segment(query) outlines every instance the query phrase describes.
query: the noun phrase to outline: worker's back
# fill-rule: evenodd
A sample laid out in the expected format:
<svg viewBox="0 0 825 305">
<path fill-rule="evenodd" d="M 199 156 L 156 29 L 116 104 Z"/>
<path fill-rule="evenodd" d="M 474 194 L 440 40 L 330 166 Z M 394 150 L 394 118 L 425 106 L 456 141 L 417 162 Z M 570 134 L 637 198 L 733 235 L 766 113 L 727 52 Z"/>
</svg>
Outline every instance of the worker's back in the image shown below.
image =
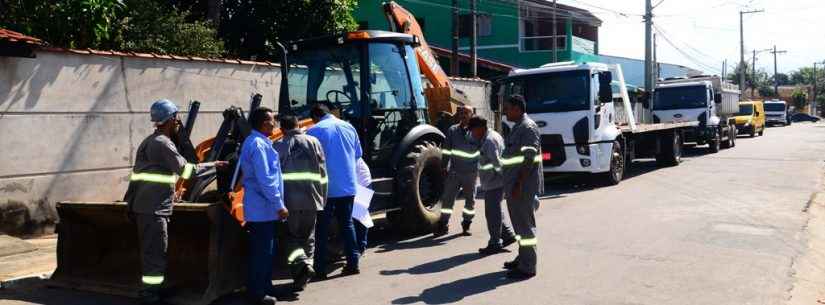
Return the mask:
<svg viewBox="0 0 825 305">
<path fill-rule="evenodd" d="M 319 211 L 323 209 L 327 188 L 327 175 L 324 162 L 324 152 L 318 139 L 302 133 L 300 129 L 293 129 L 285 133 L 283 138 L 272 145 L 278 153 L 280 160 L 284 183 L 284 200 L 288 210 L 292 211 L 305 210 L 315 210 Z"/>
<path fill-rule="evenodd" d="M 352 125 L 329 114 L 327 114 L 315 125 L 306 132 L 308 134 L 318 139 L 322 145 L 324 153 L 327 159 L 327 170 L 329 178 L 328 191 L 328 197 L 333 198 L 351 196 L 355 196 L 356 180 L 356 160 L 362 156 L 362 148 L 356 131 Z"/>
<path fill-rule="evenodd" d="M 177 171 L 186 164 L 185 159 L 180 155 L 171 139 L 162 133 L 155 132 L 142 141 L 137 150 L 132 178 L 124 200 L 130 204 L 131 211 L 135 213 L 146 214 L 168 215 L 172 214 L 172 203 L 175 183 L 177 179 Z"/>
</svg>

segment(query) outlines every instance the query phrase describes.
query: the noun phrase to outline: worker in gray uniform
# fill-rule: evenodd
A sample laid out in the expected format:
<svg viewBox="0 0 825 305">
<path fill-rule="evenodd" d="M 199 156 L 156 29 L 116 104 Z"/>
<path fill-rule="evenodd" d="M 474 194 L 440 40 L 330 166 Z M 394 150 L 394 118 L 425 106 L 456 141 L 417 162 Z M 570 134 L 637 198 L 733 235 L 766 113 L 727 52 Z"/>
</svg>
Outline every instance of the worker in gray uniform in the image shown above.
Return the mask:
<svg viewBox="0 0 825 305">
<path fill-rule="evenodd" d="M 313 267 L 313 257 L 315 245 L 314 237 L 317 217 L 318 212 L 323 210 L 327 192 L 327 177 L 324 152 L 318 139 L 304 133 L 298 126 L 298 121 L 296 117 L 291 115 L 279 115 L 280 127 L 284 136 L 273 145 L 279 156 L 284 184 L 284 199 L 286 207 L 290 212 L 287 219 L 288 233 L 286 247 L 288 255 L 287 260 L 294 280 L 293 287 L 295 291 L 302 291 L 315 274 Z"/>
<path fill-rule="evenodd" d="M 502 169 L 501 156 L 505 145 L 502 136 L 494 130 L 490 130 L 487 125 L 487 120 L 478 116 L 473 116 L 468 122 L 468 128 L 473 138 L 480 143 L 479 176 L 484 196 L 485 203 L 484 207 L 487 226 L 490 238 L 486 247 L 478 249 L 481 255 L 489 255 L 506 252 L 505 248 L 517 241 L 512 230 L 504 221 L 504 215 L 501 204 L 503 197 L 503 191 L 504 183 Z"/>
<path fill-rule="evenodd" d="M 513 261 L 505 263 L 505 268 L 509 270 L 507 274 L 508 278 L 520 280 L 531 278 L 536 275 L 537 251 L 536 222 L 534 213 L 539 205 L 538 195 L 544 192 L 544 188 L 539 129 L 535 122 L 525 114 L 526 103 L 522 95 L 512 95 L 504 102 L 504 112 L 508 121 L 513 123 L 511 130 L 505 141 L 506 145 L 502 157 L 505 195 L 510 216 L 519 244 L 518 257 Z"/>
<path fill-rule="evenodd" d="M 224 161 L 195 164 L 188 163 L 178 151 L 173 141 L 177 136 L 181 123 L 177 116 L 178 107 L 169 100 L 158 100 L 151 105 L 150 116 L 155 128 L 154 132 L 141 142 L 136 152 L 134 168 L 124 200 L 128 205 L 129 217 L 136 222 L 141 249 L 142 272 L 140 296 L 142 304 L 151 304 L 160 302 L 160 289 L 164 284 L 167 261 L 166 257 L 168 245 L 168 224 L 173 208 L 173 202 L 181 195 L 175 193 L 175 186 L 179 179 L 187 179 L 213 167 L 224 168 L 228 163 Z"/>
<path fill-rule="evenodd" d="M 445 182 L 442 196 L 441 217 L 434 231 L 434 236 L 442 236 L 448 233 L 448 224 L 453 211 L 453 205 L 461 189 L 465 200 L 463 212 L 462 230 L 464 235 L 469 235 L 470 226 L 475 215 L 475 188 L 478 175 L 478 161 L 479 153 L 477 144 L 470 136 L 467 130 L 467 124 L 473 112 L 472 108 L 465 106 L 460 106 L 456 113 L 457 123 L 448 129 L 445 142 L 442 148 L 442 152 L 447 168 L 447 178 Z"/>
</svg>

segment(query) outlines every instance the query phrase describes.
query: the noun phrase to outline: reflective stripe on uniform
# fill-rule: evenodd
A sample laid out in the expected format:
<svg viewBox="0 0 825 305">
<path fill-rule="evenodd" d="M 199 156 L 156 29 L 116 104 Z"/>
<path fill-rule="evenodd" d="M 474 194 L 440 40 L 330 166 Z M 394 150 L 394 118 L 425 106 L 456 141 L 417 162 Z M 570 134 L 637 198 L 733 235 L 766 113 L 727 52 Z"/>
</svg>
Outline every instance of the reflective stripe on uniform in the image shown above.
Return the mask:
<svg viewBox="0 0 825 305">
<path fill-rule="evenodd" d="M 163 283 L 164 281 L 164 276 L 143 276 L 142 279 L 143 284 L 152 285 L 159 285 Z"/>
<path fill-rule="evenodd" d="M 190 163 L 187 163 L 184 167 L 183 174 L 182 172 L 181 178 L 185 180 L 190 178 L 195 169 L 195 165 Z"/>
<path fill-rule="evenodd" d="M 492 170 L 500 170 L 500 168 L 494 167 L 494 165 L 490 163 L 491 164 L 485 164 L 481 166 L 480 167 L 479 169 L 483 171 Z"/>
<path fill-rule="evenodd" d="M 464 208 L 463 210 L 463 214 L 468 215 L 475 215 L 475 211 L 473 210 L 469 210 L 471 209 Z"/>
<path fill-rule="evenodd" d="M 453 211 L 450 209 L 441 209 L 441 213 L 446 214 L 452 214 Z"/>
<path fill-rule="evenodd" d="M 307 172 L 295 172 L 293 173 L 282 173 L 282 177 L 284 181 L 305 181 L 318 182 L 325 185 L 328 181 L 328 177 L 322 177 L 319 173 Z"/>
<path fill-rule="evenodd" d="M 442 154 L 445 155 L 452 155 L 452 151 L 447 149 L 442 149 Z"/>
<path fill-rule="evenodd" d="M 531 150 L 535 152 L 539 152 L 538 151 L 535 147 L 529 146 L 525 146 L 521 147 L 520 151 L 523 152 L 528 151 L 526 150 Z"/>
<path fill-rule="evenodd" d="M 461 150 L 455 149 L 450 153 L 454 156 L 466 159 L 475 159 L 479 157 L 480 155 L 480 151 L 468 152 L 463 151 Z"/>
<path fill-rule="evenodd" d="M 519 238 L 518 240 L 520 248 L 521 247 L 535 247 L 537 244 L 537 240 L 534 236 L 533 238 Z"/>
<path fill-rule="evenodd" d="M 130 181 L 141 181 L 157 183 L 168 184 L 175 184 L 178 178 L 176 175 L 168 175 L 148 173 L 132 173 L 130 177 Z"/>
<path fill-rule="evenodd" d="M 524 162 L 524 156 L 513 156 L 515 157 L 506 158 L 502 158 L 501 162 L 503 166 L 507 166 L 518 165 Z M 536 163 L 541 163 L 542 161 L 542 156 L 540 155 L 536 155 L 534 159 L 535 164 Z"/>
<path fill-rule="evenodd" d="M 305 255 L 305 251 L 304 250 L 299 248 L 300 249 L 293 250 L 289 255 L 287 259 L 288 263 L 290 263 L 290 264 L 296 260 L 296 259 L 302 255 Z"/>
</svg>

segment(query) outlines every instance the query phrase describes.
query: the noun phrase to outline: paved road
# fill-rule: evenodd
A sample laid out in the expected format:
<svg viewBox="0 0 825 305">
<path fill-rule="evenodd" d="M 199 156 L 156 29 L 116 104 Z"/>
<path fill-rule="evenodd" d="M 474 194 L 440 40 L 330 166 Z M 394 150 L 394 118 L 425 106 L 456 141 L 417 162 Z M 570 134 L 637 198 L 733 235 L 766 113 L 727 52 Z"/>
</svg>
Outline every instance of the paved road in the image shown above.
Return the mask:
<svg viewBox="0 0 825 305">
<path fill-rule="evenodd" d="M 539 227 L 539 276 L 529 281 L 513 282 L 503 279 L 502 263 L 512 258 L 512 253 L 480 258 L 475 251 L 487 241 L 482 218 L 474 225 L 472 237 L 447 236 L 437 239 L 426 237 L 397 241 L 387 240 L 370 250 L 363 262 L 361 276 L 338 278 L 313 284 L 295 300 L 282 303 L 289 304 L 654 304 L 784 304 L 794 283 L 792 264 L 807 250 L 805 227 L 809 216 L 803 211 L 813 192 L 819 191 L 825 156 L 825 125 L 796 124 L 790 127 L 768 129 L 764 138 L 739 138 L 736 148 L 713 155 L 702 155 L 700 149 L 691 150 L 680 167 L 657 169 L 652 160 L 636 162 L 628 179 L 618 186 L 593 189 L 562 184 L 551 185 L 551 192 L 543 201 L 537 216 Z M 52 289 L 0 292 L 2 304 L 127 304 L 123 299 Z M 240 304 L 239 299 L 231 297 L 219 302 L 223 304 Z"/>
</svg>

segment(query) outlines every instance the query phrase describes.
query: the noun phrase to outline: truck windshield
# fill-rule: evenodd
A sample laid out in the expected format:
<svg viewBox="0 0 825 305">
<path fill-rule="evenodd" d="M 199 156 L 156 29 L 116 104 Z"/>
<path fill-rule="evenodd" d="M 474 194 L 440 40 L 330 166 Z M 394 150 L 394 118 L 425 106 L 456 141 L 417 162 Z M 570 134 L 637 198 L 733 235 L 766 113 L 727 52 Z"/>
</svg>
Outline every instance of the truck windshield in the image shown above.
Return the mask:
<svg viewBox="0 0 825 305">
<path fill-rule="evenodd" d="M 527 113 L 564 112 L 586 110 L 590 109 L 590 82 L 589 71 L 581 70 L 577 71 L 570 71 L 514 77 L 505 82 L 505 95 L 518 94 L 523 95 L 527 103 Z"/>
<path fill-rule="evenodd" d="M 781 103 L 765 103 L 764 105 L 765 111 L 777 112 L 781 112 L 785 111 L 785 105 Z"/>
<path fill-rule="evenodd" d="M 411 107 L 414 99 L 418 108 L 425 108 L 425 101 L 421 90 L 411 91 L 410 87 L 422 88 L 419 72 L 416 64 L 405 68 L 405 61 L 415 60 L 411 46 L 389 43 L 370 43 L 368 44 L 348 44 L 326 48 L 304 50 L 291 54 L 288 81 L 292 109 L 297 113 L 305 113 L 312 104 L 321 101 L 328 101 L 339 107 L 344 114 L 357 117 L 364 110 L 363 103 L 369 101 L 369 107 L 384 109 L 406 109 Z M 369 99 L 361 97 L 362 87 L 365 83 L 369 86 Z M 369 64 L 361 63 L 361 56 L 364 51 L 368 52 Z M 365 76 L 360 73 L 365 65 L 369 70 Z M 412 80 L 408 75 L 416 75 Z"/>
<path fill-rule="evenodd" d="M 739 105 L 739 112 L 736 114 L 739 116 L 745 116 L 752 115 L 753 113 L 753 105 L 749 104 L 744 104 L 746 105 Z"/>
<path fill-rule="evenodd" d="M 653 110 L 670 110 L 679 109 L 702 108 L 707 106 L 707 90 L 705 86 L 686 86 L 682 87 L 669 87 L 656 89 Z"/>
</svg>

